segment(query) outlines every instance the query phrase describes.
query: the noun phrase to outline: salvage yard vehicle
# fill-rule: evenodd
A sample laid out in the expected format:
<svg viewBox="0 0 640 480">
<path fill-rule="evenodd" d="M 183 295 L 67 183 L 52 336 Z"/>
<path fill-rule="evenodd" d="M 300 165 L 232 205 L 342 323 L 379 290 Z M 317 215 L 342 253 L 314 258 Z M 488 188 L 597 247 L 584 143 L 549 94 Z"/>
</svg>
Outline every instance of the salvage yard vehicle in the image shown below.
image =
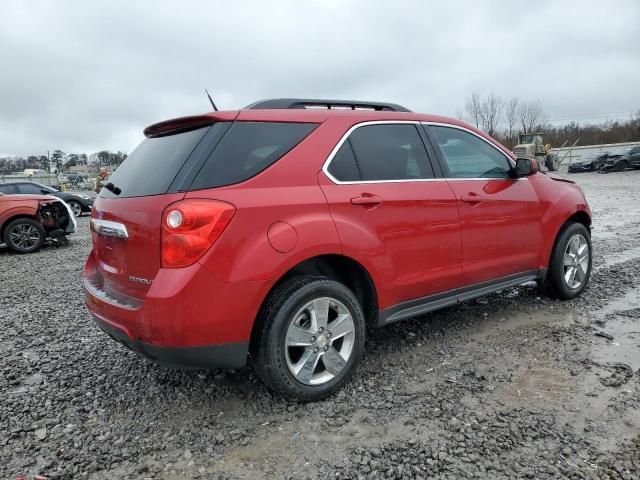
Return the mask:
<svg viewBox="0 0 640 480">
<path fill-rule="evenodd" d="M 25 181 L 23 182 L 15 182 L 0 184 L 0 192 L 7 194 L 24 194 L 49 195 L 57 197 L 65 201 L 71 209 L 75 217 L 79 217 L 84 213 L 90 213 L 93 203 L 92 197 L 81 193 L 63 192 L 49 186 L 34 182 Z"/>
<path fill-rule="evenodd" d="M 352 374 L 364 351 L 366 331 L 534 280 L 547 295 L 568 300 L 584 292 L 591 272 L 591 212 L 582 191 L 574 182 L 539 171 L 535 159 L 519 158 L 486 134 L 459 120 L 415 113 L 396 104 L 307 99 L 274 99 L 257 102 L 239 111 L 219 111 L 157 123 L 144 129 L 146 138 L 111 177 L 94 202 L 91 221 L 93 247 L 83 269 L 86 304 L 96 324 L 118 342 L 154 361 L 177 366 L 239 368 L 250 362 L 267 387 L 291 398 L 307 401 L 322 399 L 341 388 Z"/>
<path fill-rule="evenodd" d="M 513 148 L 513 153 L 518 157 L 535 159 L 540 167 L 545 167 L 550 171 L 558 171 L 560 164 L 560 160 L 557 154 L 551 153 L 551 145 L 545 145 L 543 141 L 543 137 L 542 133 L 532 133 L 528 134 L 524 133 L 519 135 L 518 145 Z"/>
<path fill-rule="evenodd" d="M 74 232 L 76 227 L 75 220 L 69 207 L 62 201 L 54 197 L 42 195 L 9 195 L 0 193 L 0 239 L 12 250 L 19 253 L 30 253 L 40 248 L 47 239 L 66 244 L 66 236 Z"/>
<path fill-rule="evenodd" d="M 583 160 L 581 160 L 578 162 L 571 163 L 568 167 L 568 172 L 573 173 L 594 171 L 598 171 L 605 165 L 605 161 L 609 153 L 610 152 L 604 152 L 589 156 Z"/>
<path fill-rule="evenodd" d="M 607 155 L 603 165 L 598 172 L 603 173 L 608 173 L 614 171 L 623 171 L 629 168 L 640 169 L 640 146 L 634 146 L 623 153 L 611 154 Z"/>
</svg>

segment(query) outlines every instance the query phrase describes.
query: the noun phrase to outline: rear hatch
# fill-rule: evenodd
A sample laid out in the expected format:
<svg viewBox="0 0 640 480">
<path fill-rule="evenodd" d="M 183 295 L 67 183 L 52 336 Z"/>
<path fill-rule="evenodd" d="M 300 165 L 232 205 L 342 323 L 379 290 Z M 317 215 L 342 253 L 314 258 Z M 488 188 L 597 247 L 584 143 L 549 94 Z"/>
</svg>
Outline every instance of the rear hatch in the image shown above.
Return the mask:
<svg viewBox="0 0 640 480">
<path fill-rule="evenodd" d="M 195 159 L 201 152 L 205 138 L 211 140 L 212 129 L 219 129 L 210 117 L 191 117 L 191 122 L 182 121 L 178 126 L 167 122 L 149 128 L 155 128 L 154 132 L 144 131 L 148 135 L 153 135 L 142 142 L 108 179 L 118 194 L 103 187 L 94 203 L 91 224 L 95 268 L 93 276 L 88 279 L 97 289 L 125 304 L 135 306 L 146 294 L 161 265 L 161 217 L 166 206 L 183 198 L 185 194 L 183 184 L 190 175 Z"/>
<path fill-rule="evenodd" d="M 94 204 L 92 214 L 93 266 L 87 269 L 87 279 L 98 290 L 128 305 L 135 306 L 143 300 L 162 264 L 162 215 L 167 206 L 184 198 L 187 191 L 220 187 L 242 182 L 260 173 L 293 148 L 317 127 L 317 123 L 305 123 L 258 121 L 234 122 L 237 112 L 218 112 L 213 116 L 189 117 L 156 124 L 144 130 L 147 137 L 141 144 L 109 178 L 110 189 L 102 188 Z"/>
</svg>

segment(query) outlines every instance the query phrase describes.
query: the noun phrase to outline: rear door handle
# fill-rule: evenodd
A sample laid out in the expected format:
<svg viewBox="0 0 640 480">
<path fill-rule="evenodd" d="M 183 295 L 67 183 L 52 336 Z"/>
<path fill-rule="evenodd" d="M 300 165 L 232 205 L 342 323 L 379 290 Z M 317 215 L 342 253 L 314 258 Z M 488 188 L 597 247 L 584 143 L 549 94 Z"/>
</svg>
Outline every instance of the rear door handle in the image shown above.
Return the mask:
<svg viewBox="0 0 640 480">
<path fill-rule="evenodd" d="M 371 207 L 376 206 L 382 204 L 383 200 L 379 197 L 371 194 L 364 193 L 360 197 L 352 198 L 350 201 L 352 205 L 368 206 Z"/>
</svg>

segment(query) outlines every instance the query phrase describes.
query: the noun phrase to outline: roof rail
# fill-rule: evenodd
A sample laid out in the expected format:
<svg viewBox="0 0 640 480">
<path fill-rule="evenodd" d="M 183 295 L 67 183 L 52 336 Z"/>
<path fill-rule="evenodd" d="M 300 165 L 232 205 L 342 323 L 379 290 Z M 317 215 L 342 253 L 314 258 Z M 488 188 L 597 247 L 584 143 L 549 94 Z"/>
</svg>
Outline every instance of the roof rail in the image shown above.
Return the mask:
<svg viewBox="0 0 640 480">
<path fill-rule="evenodd" d="M 316 99 L 284 98 L 268 99 L 259 101 L 246 106 L 245 109 L 304 109 L 311 108 L 340 109 L 364 110 L 410 112 L 412 111 L 398 104 L 377 102 L 342 100 Z"/>
</svg>

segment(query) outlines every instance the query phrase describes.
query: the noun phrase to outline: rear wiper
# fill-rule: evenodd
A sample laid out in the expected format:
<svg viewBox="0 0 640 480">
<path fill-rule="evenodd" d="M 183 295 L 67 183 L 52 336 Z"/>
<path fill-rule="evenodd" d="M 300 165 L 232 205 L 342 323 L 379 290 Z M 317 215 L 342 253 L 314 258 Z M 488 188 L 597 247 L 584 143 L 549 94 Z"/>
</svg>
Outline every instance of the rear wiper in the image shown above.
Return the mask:
<svg viewBox="0 0 640 480">
<path fill-rule="evenodd" d="M 121 189 L 110 182 L 107 183 L 102 186 L 116 195 L 120 195 L 121 193 Z"/>
</svg>

